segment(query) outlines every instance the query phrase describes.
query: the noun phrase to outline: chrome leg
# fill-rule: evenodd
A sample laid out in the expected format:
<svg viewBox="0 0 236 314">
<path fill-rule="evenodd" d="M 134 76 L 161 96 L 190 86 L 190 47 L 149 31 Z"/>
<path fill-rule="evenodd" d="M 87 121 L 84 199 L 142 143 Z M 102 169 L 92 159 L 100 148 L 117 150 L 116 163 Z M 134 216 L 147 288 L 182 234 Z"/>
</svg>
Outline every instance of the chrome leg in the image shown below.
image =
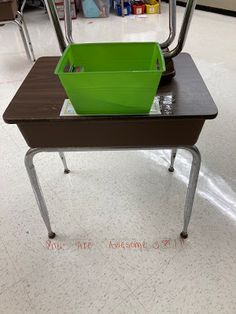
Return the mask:
<svg viewBox="0 0 236 314">
<path fill-rule="evenodd" d="M 57 11 L 55 6 L 55 2 L 50 0 L 44 0 L 47 10 L 49 16 L 52 24 L 54 28 L 57 38 L 61 53 L 63 53 L 67 46 L 64 35 L 62 31 L 58 16 Z"/>
<path fill-rule="evenodd" d="M 24 30 L 22 24 L 22 23 L 17 20 L 14 20 L 14 24 L 15 22 L 18 26 L 20 31 L 21 36 L 24 46 L 28 59 L 31 59 L 30 51 L 28 46 L 27 41 Z"/>
<path fill-rule="evenodd" d="M 70 170 L 68 168 L 64 153 L 65 152 L 61 152 L 60 150 L 59 154 L 63 164 L 64 168 L 64 173 L 66 174 L 70 173 Z"/>
<path fill-rule="evenodd" d="M 172 149 L 171 154 L 171 161 L 170 166 L 168 170 L 170 171 L 168 172 L 174 172 L 174 162 L 176 157 L 177 151 L 177 149 Z"/>
<path fill-rule="evenodd" d="M 165 51 L 164 53 L 164 57 L 167 58 L 172 58 L 178 55 L 182 50 L 184 46 L 187 36 L 188 32 L 191 22 L 194 10 L 196 6 L 197 2 L 197 0 L 188 0 L 186 6 L 185 12 L 182 24 L 179 35 L 178 42 L 175 48 L 174 48 L 170 51 Z"/>
<path fill-rule="evenodd" d="M 175 38 L 176 32 L 176 0 L 169 0 L 169 35 L 166 41 L 160 44 L 161 48 L 164 49 L 168 48 L 171 45 Z M 161 4 L 160 2 L 159 8 L 161 8 Z"/>
<path fill-rule="evenodd" d="M 42 217 L 48 231 L 48 236 L 51 240 L 53 238 L 57 235 L 52 231 L 48 212 L 44 197 L 40 186 L 35 168 L 33 162 L 33 158 L 36 153 L 40 151 L 36 149 L 29 149 L 25 156 L 25 164 L 31 184 L 33 191 L 35 195 L 38 206 Z"/>
<path fill-rule="evenodd" d="M 71 1 L 65 0 L 64 0 L 64 4 L 65 18 L 65 31 L 66 39 L 68 43 L 69 44 L 73 44 L 72 29 L 71 9 Z"/>
<path fill-rule="evenodd" d="M 34 53 L 33 48 L 29 34 L 28 29 L 24 20 L 23 16 L 19 11 L 18 14 L 20 17 L 20 21 L 23 27 L 23 32 L 24 30 L 26 41 L 27 39 L 28 49 L 30 50 L 31 56 L 32 57 L 30 57 L 33 62 L 35 62 L 35 57 Z"/>
<path fill-rule="evenodd" d="M 193 145 L 193 147 L 184 147 L 182 148 L 186 149 L 191 152 L 193 158 L 192 163 L 190 174 L 189 183 L 188 185 L 186 198 L 184 212 L 184 223 L 183 230 L 180 235 L 183 239 L 188 237 L 188 235 L 187 231 L 191 216 L 194 198 L 197 184 L 201 162 L 201 156 L 199 151 L 197 147 Z"/>
<path fill-rule="evenodd" d="M 22 3 L 22 4 L 20 8 L 20 13 L 23 14 L 23 12 L 26 2 L 26 0 L 24 0 Z"/>
</svg>

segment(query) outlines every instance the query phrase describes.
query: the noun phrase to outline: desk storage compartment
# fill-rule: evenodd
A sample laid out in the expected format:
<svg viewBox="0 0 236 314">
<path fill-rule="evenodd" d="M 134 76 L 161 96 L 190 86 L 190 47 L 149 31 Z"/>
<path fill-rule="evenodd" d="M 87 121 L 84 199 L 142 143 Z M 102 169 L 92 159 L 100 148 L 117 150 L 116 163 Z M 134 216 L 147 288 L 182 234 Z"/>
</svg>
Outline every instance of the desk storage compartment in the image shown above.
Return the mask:
<svg viewBox="0 0 236 314">
<path fill-rule="evenodd" d="M 73 44 L 66 49 L 57 66 L 55 72 L 59 77 L 64 88 L 77 113 L 82 114 L 140 114 L 149 112 L 161 78 L 162 73 L 165 69 L 164 59 L 158 43 L 119 43 Z"/>
<path fill-rule="evenodd" d="M 69 119 L 59 120 L 56 122 L 44 121 L 19 123 L 18 126 L 29 147 L 33 148 L 38 147 L 78 147 L 90 149 L 94 147 L 99 148 L 140 148 L 160 146 L 191 146 L 196 143 L 203 125 L 205 121 L 201 119 L 169 119 L 165 117 L 158 119 L 149 117 L 140 119 L 139 117 L 123 117 L 103 117 L 99 118 L 93 117 Z"/>
</svg>

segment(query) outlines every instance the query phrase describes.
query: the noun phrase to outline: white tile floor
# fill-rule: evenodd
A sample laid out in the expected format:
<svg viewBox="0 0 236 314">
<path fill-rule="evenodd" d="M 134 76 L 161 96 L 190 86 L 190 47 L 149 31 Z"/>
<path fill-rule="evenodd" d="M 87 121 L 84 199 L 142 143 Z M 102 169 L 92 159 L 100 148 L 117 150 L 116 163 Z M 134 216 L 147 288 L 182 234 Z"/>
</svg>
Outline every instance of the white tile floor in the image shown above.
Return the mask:
<svg viewBox="0 0 236 314">
<path fill-rule="evenodd" d="M 36 162 L 50 212 L 53 226 L 59 237 L 49 245 L 45 228 L 41 220 L 23 163 L 27 146 L 16 127 L 0 121 L 1 175 L 0 230 L 0 313 L 81 313 L 129 313 L 204 313 L 236 314 L 236 306 L 236 145 L 235 125 L 236 111 L 235 107 L 236 91 L 236 45 L 235 41 L 236 23 L 234 18 L 196 11 L 185 49 L 192 55 L 219 109 L 219 115 L 216 120 L 207 122 L 198 142 L 203 161 L 190 229 L 190 237 L 184 244 L 177 237 L 182 226 L 183 206 L 191 156 L 180 151 L 176 163 L 176 172 L 171 176 L 167 171 L 169 152 L 133 152 L 67 153 L 68 164 L 72 170 L 70 175 L 64 176 L 58 155 L 52 154 L 39 155 Z M 163 4 L 163 15 L 157 16 L 120 18 L 112 15 L 109 19 L 80 19 L 73 22 L 75 40 L 83 41 L 132 41 L 163 40 L 167 33 L 167 6 Z M 0 28 L 0 113 L 2 114 L 32 65 L 26 58 L 20 37 L 14 25 L 7 25 Z M 36 56 L 59 55 L 59 49 L 47 16 L 41 10 L 25 13 Z M 135 241 L 144 242 L 144 248 L 114 249 L 114 243 L 121 241 L 133 246 Z M 178 27 L 183 14 L 183 8 L 178 8 Z M 166 239 L 170 240 L 165 248 Z"/>
</svg>

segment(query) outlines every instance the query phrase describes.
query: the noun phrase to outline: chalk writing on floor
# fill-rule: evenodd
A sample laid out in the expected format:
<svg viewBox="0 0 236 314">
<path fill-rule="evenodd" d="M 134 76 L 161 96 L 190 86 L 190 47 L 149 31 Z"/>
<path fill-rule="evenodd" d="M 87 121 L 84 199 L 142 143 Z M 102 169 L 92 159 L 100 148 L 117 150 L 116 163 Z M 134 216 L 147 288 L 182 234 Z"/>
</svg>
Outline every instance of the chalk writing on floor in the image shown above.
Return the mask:
<svg viewBox="0 0 236 314">
<path fill-rule="evenodd" d="M 104 249 L 113 251 L 114 250 L 124 250 L 122 251 L 138 250 L 143 252 L 153 250 L 153 251 L 162 250 L 175 249 L 179 249 L 183 248 L 186 243 L 186 240 L 179 238 L 170 238 L 166 239 L 142 240 L 141 241 L 135 240 L 114 240 L 116 239 L 108 240 L 104 240 L 99 243 L 91 240 L 68 240 L 64 241 L 56 240 L 48 240 L 42 245 L 47 249 L 53 251 L 58 251 L 72 248 L 76 249 L 80 251 L 89 251 L 97 247 L 100 249 Z"/>
</svg>

